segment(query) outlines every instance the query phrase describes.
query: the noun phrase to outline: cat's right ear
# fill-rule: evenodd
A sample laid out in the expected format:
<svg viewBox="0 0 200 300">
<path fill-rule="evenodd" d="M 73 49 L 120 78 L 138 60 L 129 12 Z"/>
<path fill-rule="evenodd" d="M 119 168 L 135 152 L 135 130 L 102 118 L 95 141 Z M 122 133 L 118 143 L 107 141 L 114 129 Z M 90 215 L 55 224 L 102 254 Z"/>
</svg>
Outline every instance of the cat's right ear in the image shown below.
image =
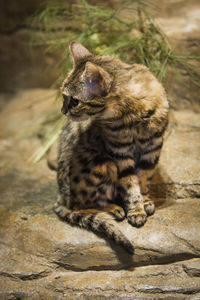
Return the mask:
<svg viewBox="0 0 200 300">
<path fill-rule="evenodd" d="M 107 95 L 111 85 L 112 79 L 108 72 L 99 66 L 88 61 L 85 65 L 85 69 L 82 75 L 82 78 L 85 83 L 87 87 L 88 93 L 92 98 L 95 97 L 100 97 L 105 96 Z"/>
<path fill-rule="evenodd" d="M 91 52 L 78 42 L 74 41 L 72 42 L 71 42 L 69 47 L 72 58 L 73 59 L 73 63 L 75 64 L 79 61 L 83 59 L 87 58 L 93 55 Z"/>
</svg>

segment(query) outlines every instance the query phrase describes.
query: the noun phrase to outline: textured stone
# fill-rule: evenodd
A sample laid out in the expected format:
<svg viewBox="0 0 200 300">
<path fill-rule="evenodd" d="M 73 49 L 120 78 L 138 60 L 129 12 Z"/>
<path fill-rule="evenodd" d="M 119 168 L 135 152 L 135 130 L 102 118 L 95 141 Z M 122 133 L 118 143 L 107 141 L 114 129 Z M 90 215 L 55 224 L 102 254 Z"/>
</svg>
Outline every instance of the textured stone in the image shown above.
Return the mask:
<svg viewBox="0 0 200 300">
<path fill-rule="evenodd" d="M 25 204 L 23 208 L 17 212 L 6 211 L 2 211 L 1 226 L 1 239 L 6 242 L 8 249 L 13 246 L 25 253 L 29 253 L 36 256 L 40 255 L 52 265 L 71 270 L 99 270 L 118 269 L 149 264 L 165 263 L 200 256 L 200 232 L 199 228 L 200 206 L 197 201 L 187 199 L 178 203 L 173 203 L 164 209 L 159 209 L 154 217 L 149 218 L 148 223 L 142 228 L 138 229 L 132 228 L 125 220 L 120 226 L 121 229 L 128 238 L 133 241 L 135 248 L 135 254 L 132 258 L 122 249 L 116 246 L 111 242 L 105 242 L 103 238 L 98 237 L 92 233 L 76 228 L 72 228 L 68 225 L 61 222 L 53 215 L 51 215 L 51 206 L 48 199 L 46 205 L 39 208 L 39 201 L 43 202 L 48 195 L 56 195 L 52 190 L 45 194 L 43 187 L 40 193 L 36 193 L 34 204 L 29 202 Z M 34 199 L 34 191 L 28 192 L 29 200 Z M 27 194 L 22 198 L 27 198 Z M 193 208 L 195 205 L 195 213 Z"/>
<path fill-rule="evenodd" d="M 200 187 L 199 183 L 200 177 L 199 150 L 200 152 L 200 115 L 191 111 L 185 110 L 171 112 L 170 118 L 170 122 L 161 156 L 158 170 L 153 179 L 152 194 L 155 197 L 165 198 L 165 200 L 176 199 L 190 197 L 200 197 Z"/>
<path fill-rule="evenodd" d="M 199 114 L 189 111 L 173 112 L 170 117 L 170 122 L 158 170 L 153 180 L 151 191 L 157 207 L 156 214 L 150 217 L 144 227 L 138 229 L 133 227 L 125 221 L 116 224 L 135 245 L 135 256 L 130 256 L 124 250 L 103 238 L 85 230 L 73 227 L 59 220 L 51 210 L 56 196 L 56 174 L 48 169 L 45 157 L 37 164 L 33 164 L 28 161 L 32 153 L 40 144 L 40 138 L 33 132 L 27 136 L 22 135 L 28 127 L 43 122 L 46 113 L 53 114 L 54 108 L 60 110 L 60 103 L 54 101 L 55 91 L 40 90 L 33 90 L 21 91 L 5 105 L 0 118 L 1 131 L 0 136 L 0 188 L 1 192 L 0 205 L 0 298 L 9 299 L 35 299 L 54 296 L 63 300 L 66 294 L 69 299 L 134 299 L 198 299 L 200 295 L 200 271 L 199 267 L 200 247 L 200 189 L 200 166 L 199 162 L 200 130 Z M 48 124 L 43 130 L 48 131 Z"/>
<path fill-rule="evenodd" d="M 12 293 L 19 296 L 23 295 L 25 299 L 37 299 L 37 295 L 54 296 L 54 299 L 74 299 L 112 299 L 116 300 L 123 299 L 193 299 L 199 299 L 200 293 L 200 280 L 199 275 L 195 276 L 190 276 L 185 270 L 185 264 L 189 268 L 195 268 L 199 273 L 199 259 L 193 259 L 182 263 L 182 262 L 166 265 L 159 265 L 147 266 L 118 271 L 105 271 L 69 272 L 55 271 L 45 275 L 43 274 L 37 277 L 29 277 L 20 278 L 13 274 L 3 274 L 2 284 L 4 284 L 4 292 L 1 294 L 7 296 Z"/>
<path fill-rule="evenodd" d="M 153 10 L 157 17 L 157 21 L 169 39 L 174 50 L 177 55 L 186 55 L 199 56 L 200 38 L 200 33 L 199 29 L 200 23 L 200 2 L 196 0 L 189 1 L 185 0 L 176 1 L 176 0 L 169 1 L 165 0 L 163 1 L 156 1 L 157 10 Z M 169 74 L 166 86 L 171 106 L 172 107 L 178 110 L 186 108 L 192 109 L 200 112 L 200 94 L 198 85 L 191 81 L 185 70 L 181 70 L 182 75 L 181 80 L 173 73 Z M 190 62 L 194 66 L 196 73 L 200 75 L 200 63 L 197 61 L 191 61 Z"/>
</svg>

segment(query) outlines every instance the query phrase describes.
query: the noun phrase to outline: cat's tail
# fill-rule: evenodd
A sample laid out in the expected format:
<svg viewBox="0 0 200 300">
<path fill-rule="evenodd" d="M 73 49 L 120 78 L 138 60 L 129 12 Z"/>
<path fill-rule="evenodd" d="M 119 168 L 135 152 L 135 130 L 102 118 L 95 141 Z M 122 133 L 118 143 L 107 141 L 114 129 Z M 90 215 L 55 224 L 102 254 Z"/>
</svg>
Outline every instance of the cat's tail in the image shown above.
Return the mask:
<svg viewBox="0 0 200 300">
<path fill-rule="evenodd" d="M 87 209 L 72 211 L 67 208 L 63 205 L 57 203 L 54 207 L 54 210 L 59 217 L 63 220 L 72 225 L 91 230 L 92 231 L 97 234 L 102 234 L 106 237 L 112 240 L 117 244 L 121 246 L 130 254 L 134 254 L 134 247 L 124 234 L 113 224 L 111 217 L 108 212 L 94 209 Z"/>
</svg>

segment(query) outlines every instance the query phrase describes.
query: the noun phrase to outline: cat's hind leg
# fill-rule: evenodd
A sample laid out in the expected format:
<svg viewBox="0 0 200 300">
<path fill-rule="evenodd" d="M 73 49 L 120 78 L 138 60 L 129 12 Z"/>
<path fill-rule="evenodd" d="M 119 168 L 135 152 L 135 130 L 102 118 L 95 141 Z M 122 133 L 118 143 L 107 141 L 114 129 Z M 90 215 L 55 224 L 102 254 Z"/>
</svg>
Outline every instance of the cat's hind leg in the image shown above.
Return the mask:
<svg viewBox="0 0 200 300">
<path fill-rule="evenodd" d="M 125 214 L 123 208 L 110 202 L 114 201 L 115 185 L 118 174 L 118 170 L 114 162 L 104 159 L 97 161 L 94 166 L 90 168 L 90 172 L 82 169 L 81 171 L 84 175 L 78 183 L 76 181 L 76 195 L 72 193 L 73 189 L 71 189 L 71 194 L 69 203 L 67 204 L 69 198 L 65 199 L 61 194 L 58 199 L 54 207 L 54 210 L 61 219 L 72 225 L 91 230 L 95 233 L 103 234 L 107 237 L 113 240 L 124 248 L 131 254 L 135 252 L 132 244 L 118 228 L 113 219 L 120 221 L 125 217 Z M 78 207 L 79 203 L 82 208 Z M 73 186 L 74 190 L 75 186 Z"/>
<path fill-rule="evenodd" d="M 106 158 L 102 159 L 101 157 L 101 159 L 97 165 L 94 165 L 91 171 L 90 178 L 93 182 L 96 178 L 100 178 L 97 186 L 96 187 L 95 201 L 93 202 L 94 206 L 107 212 L 114 217 L 117 221 L 122 221 L 125 217 L 125 212 L 123 208 L 115 203 L 116 193 L 116 184 L 118 177 L 118 169 L 116 163 L 114 162 L 109 158 L 110 159 Z"/>
</svg>

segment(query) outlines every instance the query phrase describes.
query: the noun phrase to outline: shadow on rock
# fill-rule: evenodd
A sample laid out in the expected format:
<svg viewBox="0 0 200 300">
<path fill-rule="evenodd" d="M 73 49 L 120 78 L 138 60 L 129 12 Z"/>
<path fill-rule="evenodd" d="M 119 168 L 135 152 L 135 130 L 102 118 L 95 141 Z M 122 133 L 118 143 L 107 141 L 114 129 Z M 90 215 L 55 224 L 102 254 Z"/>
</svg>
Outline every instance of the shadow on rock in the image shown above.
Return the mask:
<svg viewBox="0 0 200 300">
<path fill-rule="evenodd" d="M 159 166 L 156 170 L 150 186 L 150 196 L 151 198 L 154 202 L 157 208 L 162 208 L 171 206 L 174 203 L 171 197 L 170 186 L 172 183 L 172 181 L 168 174 L 160 167 Z"/>
</svg>

